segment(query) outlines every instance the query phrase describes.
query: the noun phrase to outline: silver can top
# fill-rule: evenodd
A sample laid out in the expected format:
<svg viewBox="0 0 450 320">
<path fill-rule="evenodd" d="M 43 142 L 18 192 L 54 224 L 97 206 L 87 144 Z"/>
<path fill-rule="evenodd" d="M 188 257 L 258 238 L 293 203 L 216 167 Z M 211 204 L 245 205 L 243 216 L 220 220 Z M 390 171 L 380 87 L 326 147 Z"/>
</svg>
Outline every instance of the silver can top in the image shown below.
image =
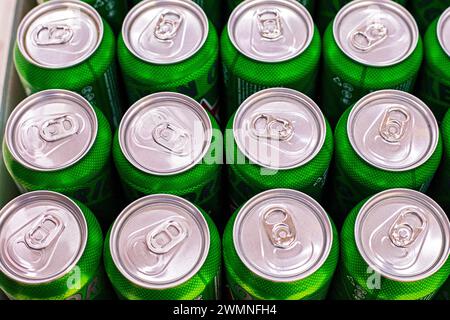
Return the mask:
<svg viewBox="0 0 450 320">
<path fill-rule="evenodd" d="M 439 19 L 437 27 L 437 35 L 441 46 L 446 53 L 450 56 L 450 7 L 449 6 L 444 12 Z"/>
<path fill-rule="evenodd" d="M 365 65 L 372 66 L 388 66 L 400 63 L 411 55 L 417 45 L 419 37 L 419 31 L 416 22 L 410 13 L 402 6 L 393 1 L 383 0 L 357 0 L 351 2 L 343 7 L 338 13 L 334 21 L 333 28 L 334 38 L 342 51 L 350 58 Z"/>
<path fill-rule="evenodd" d="M 176 93 L 163 92 L 147 96 L 135 103 L 127 112 L 123 118 L 119 128 L 119 142 L 122 152 L 130 163 L 143 172 L 156 175 L 173 175 L 184 172 L 201 162 L 211 145 L 212 139 L 212 124 L 207 112 L 199 103 L 189 97 Z"/>
<path fill-rule="evenodd" d="M 254 163 L 266 168 L 280 170 L 292 169 L 304 165 L 315 157 L 321 149 L 324 143 L 326 135 L 326 126 L 325 119 L 321 111 L 314 101 L 302 93 L 291 89 L 283 88 L 271 88 L 257 92 L 242 103 L 235 116 L 233 127 L 234 138 L 238 147 L 242 153 Z"/>
<path fill-rule="evenodd" d="M 184 283 L 194 276 L 204 264 L 210 247 L 210 235 L 207 223 L 201 212 L 192 204 L 186 200 L 172 195 L 152 195 L 139 199 L 130 205 L 121 213 L 111 229 L 109 244 L 113 261 L 118 269 L 126 278 L 137 286 L 149 289 L 163 289 L 172 288 Z"/>
<path fill-rule="evenodd" d="M 244 55 L 254 60 L 264 62 L 279 62 L 288 60 L 294 58 L 302 53 L 311 43 L 314 33 L 314 23 L 312 17 L 304 6 L 293 0 L 251 0 L 242 2 L 239 6 L 235 8 L 230 17 L 228 23 L 228 35 L 235 48 Z"/>
<path fill-rule="evenodd" d="M 81 63 L 90 57 L 96 50 L 102 41 L 104 28 L 102 19 L 95 9 L 81 1 L 66 0 L 64 1 L 51 1 L 38 6 L 29 12 L 22 21 L 18 29 L 17 40 L 18 47 L 23 56 L 31 63 L 43 68 L 52 69 L 66 68 Z"/>
<path fill-rule="evenodd" d="M 356 103 L 349 115 L 347 126 L 347 133 L 351 144 L 356 153 L 365 161 L 378 168 L 393 171 L 407 171 L 420 166 L 430 158 L 436 149 L 439 138 L 439 130 L 437 122 L 431 110 L 419 99 L 411 94 L 395 90 L 382 90 L 368 94 Z"/>
<path fill-rule="evenodd" d="M 88 101 L 78 94 L 69 91 L 56 89 L 43 91 L 30 96 L 21 102 L 13 111 L 6 124 L 5 141 L 9 151 L 17 162 L 30 169 L 40 171 L 54 171 L 64 169 L 76 163 L 88 153 L 95 141 L 98 129 L 97 117 L 93 108 Z"/>
<path fill-rule="evenodd" d="M 78 262 L 84 251 L 88 235 L 87 223 L 81 210 L 72 200 L 60 194 L 47 191 L 36 191 L 19 196 L 6 205 L 0 212 L 0 271 L 9 278 L 24 284 L 39 284 L 48 283 L 62 277 L 71 271 Z"/>
<path fill-rule="evenodd" d="M 449 256 L 450 238 L 450 224 L 445 212 L 429 197 L 419 192 L 406 189 L 391 189 L 380 193 L 369 199 L 359 211 L 355 224 L 355 238 L 358 249 L 367 264 L 384 277 L 397 281 L 408 282 L 422 280 L 432 275 L 441 268 Z"/>
<path fill-rule="evenodd" d="M 287 189 L 274 189 L 262 193 L 249 200 L 239 211 L 233 227 L 233 239 L 235 248 L 239 257 L 248 269 L 262 278 L 276 282 L 291 282 L 303 279 L 314 273 L 324 264 L 330 253 L 333 241 L 332 225 L 324 209 L 312 198 L 300 192 Z"/>
<path fill-rule="evenodd" d="M 127 47 L 136 57 L 147 62 L 157 64 L 171 64 L 183 61 L 189 58 L 201 49 L 207 38 L 209 30 L 208 19 L 203 10 L 194 1 L 176 0 L 147 0 L 140 3 L 131 10 L 126 17 L 122 27 L 122 33 L 124 42 Z"/>
</svg>

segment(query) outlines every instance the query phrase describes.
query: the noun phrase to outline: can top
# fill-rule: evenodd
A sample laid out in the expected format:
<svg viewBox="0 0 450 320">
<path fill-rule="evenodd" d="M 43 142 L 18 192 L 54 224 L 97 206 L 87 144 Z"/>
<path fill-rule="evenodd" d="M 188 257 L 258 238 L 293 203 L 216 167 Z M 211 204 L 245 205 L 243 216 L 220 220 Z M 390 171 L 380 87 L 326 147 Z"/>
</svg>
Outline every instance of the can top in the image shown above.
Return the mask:
<svg viewBox="0 0 450 320">
<path fill-rule="evenodd" d="M 95 9 L 80 1 L 67 0 L 63 1 L 51 1 L 38 6 L 29 12 L 22 21 L 18 29 L 17 40 L 18 47 L 23 56 L 31 63 L 42 68 L 53 69 L 58 69 L 70 67 L 81 63 L 90 57 L 96 50 L 102 41 L 104 28 L 102 19 Z"/>
<path fill-rule="evenodd" d="M 368 200 L 359 211 L 355 224 L 355 238 L 358 249 L 367 264 L 384 277 L 397 281 L 408 282 L 422 280 L 432 275 L 441 268 L 449 256 L 450 236 L 450 224 L 445 212 L 429 197 L 417 191 L 406 189 L 391 189 L 377 194 Z"/>
<path fill-rule="evenodd" d="M 437 35 L 441 46 L 446 53 L 450 56 L 450 7 L 449 6 L 444 12 L 439 19 L 437 27 Z"/>
<path fill-rule="evenodd" d="M 228 22 L 228 33 L 231 41 L 236 49 L 247 57 L 257 61 L 274 63 L 288 60 L 296 57 L 302 53 L 311 43 L 314 33 L 314 23 L 310 14 L 304 6 L 293 0 L 250 0 L 242 3 L 233 10 Z"/>
<path fill-rule="evenodd" d="M 79 94 L 64 90 L 56 89 L 39 92 L 28 97 L 15 108 L 7 121 L 5 135 L 5 141 L 9 151 L 17 162 L 30 169 L 40 171 L 53 171 L 65 169 L 76 163 L 88 153 L 95 141 L 98 129 L 97 115 L 91 105 Z"/>
<path fill-rule="evenodd" d="M 326 126 L 325 119 L 321 111 L 314 101 L 304 94 L 294 90 L 285 88 L 271 88 L 257 92 L 244 101 L 235 115 L 233 126 L 234 139 L 241 152 L 254 163 L 269 169 L 283 170 L 296 168 L 305 164 L 314 158 L 322 148 L 326 135 Z"/>
<path fill-rule="evenodd" d="M 123 118 L 119 128 L 119 144 L 124 155 L 132 165 L 144 172 L 156 175 L 173 175 L 185 172 L 201 162 L 211 145 L 212 139 L 212 124 L 207 112 L 199 103 L 187 96 L 176 93 L 163 92 L 147 96 L 135 103 L 127 112 Z"/>
<path fill-rule="evenodd" d="M 334 38 L 340 48 L 347 56 L 356 61 L 365 65 L 372 66 L 388 66 L 397 64 L 408 58 L 416 48 L 419 38 L 419 31 L 416 22 L 410 13 L 402 6 L 392 1 L 366 0 L 359 0 L 351 2 L 343 7 L 338 13 L 334 20 L 333 28 Z"/>
<path fill-rule="evenodd" d="M 109 242 L 112 259 L 121 274 L 137 286 L 149 289 L 164 289 L 176 287 L 192 278 L 204 264 L 210 247 L 210 235 L 207 223 L 199 209 L 186 200 L 172 195 L 151 195 L 140 199 L 128 206 L 119 216 L 112 227 Z"/>
<path fill-rule="evenodd" d="M 209 30 L 208 19 L 203 10 L 194 1 L 174 0 L 147 0 L 140 3 L 131 9 L 124 21 L 122 28 L 122 34 L 124 42 L 128 49 L 137 57 L 147 62 L 157 64 L 171 64 L 183 61 L 191 57 L 201 49 L 207 38 Z"/>
<path fill-rule="evenodd" d="M 351 144 L 356 153 L 365 161 L 378 168 L 391 171 L 407 171 L 420 166 L 430 158 L 436 149 L 439 138 L 439 130 L 437 122 L 432 112 L 420 99 L 406 92 L 394 90 L 380 90 L 367 95 L 357 102 L 350 113 L 347 125 L 347 133 Z"/>
<path fill-rule="evenodd" d="M 333 241 L 332 225 L 328 216 L 319 203 L 309 196 L 298 191 L 287 189 L 274 189 L 259 194 L 248 201 L 240 210 L 234 223 L 233 230 L 233 236 L 234 246 L 239 257 L 248 269 L 264 279 L 276 282 L 291 282 L 303 279 L 312 274 L 321 267 L 328 257 Z"/>
<path fill-rule="evenodd" d="M 64 276 L 74 268 L 83 254 L 86 245 L 88 234 L 87 223 L 81 210 L 74 202 L 65 196 L 54 192 L 44 191 L 36 191 L 19 196 L 7 204 L 0 212 L 0 271 L 9 278 L 24 284 L 39 284 L 48 283 Z"/>
</svg>

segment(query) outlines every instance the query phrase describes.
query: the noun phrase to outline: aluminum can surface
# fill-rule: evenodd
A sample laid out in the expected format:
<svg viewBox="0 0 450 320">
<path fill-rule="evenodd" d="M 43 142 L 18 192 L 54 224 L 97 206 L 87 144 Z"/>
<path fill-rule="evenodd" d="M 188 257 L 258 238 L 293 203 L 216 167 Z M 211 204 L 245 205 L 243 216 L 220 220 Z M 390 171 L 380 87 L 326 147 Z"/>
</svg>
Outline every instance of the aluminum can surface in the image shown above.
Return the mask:
<svg viewBox="0 0 450 320">
<path fill-rule="evenodd" d="M 420 30 L 423 34 L 433 21 L 441 15 L 450 5 L 450 0 L 408 0 L 408 4 L 409 8 L 418 24 Z"/>
<path fill-rule="evenodd" d="M 104 252 L 105 267 L 110 280 L 119 297 L 123 299 L 136 300 L 215 300 L 220 298 L 221 246 L 219 234 L 214 224 L 208 215 L 186 200 L 175 196 L 159 194 L 147 196 L 136 201 L 128 206 L 120 215 L 109 231 L 105 241 Z"/>
</svg>

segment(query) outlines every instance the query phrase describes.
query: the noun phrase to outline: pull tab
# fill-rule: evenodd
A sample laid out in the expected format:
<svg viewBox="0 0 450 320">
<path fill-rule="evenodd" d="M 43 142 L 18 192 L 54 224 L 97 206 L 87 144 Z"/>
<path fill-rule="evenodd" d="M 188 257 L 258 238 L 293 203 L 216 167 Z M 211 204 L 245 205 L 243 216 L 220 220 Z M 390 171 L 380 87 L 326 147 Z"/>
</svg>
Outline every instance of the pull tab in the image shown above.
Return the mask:
<svg viewBox="0 0 450 320">
<path fill-rule="evenodd" d="M 389 235 L 390 239 L 395 246 L 402 248 L 406 248 L 410 246 L 427 227 L 427 221 L 425 217 L 422 213 L 417 210 L 413 208 L 407 208 L 402 210 L 397 218 L 392 225 L 389 230 Z"/>
<path fill-rule="evenodd" d="M 258 114 L 253 120 L 251 124 L 251 128 L 254 134 L 255 135 L 260 138 L 266 138 L 270 139 L 283 141 L 288 140 L 292 137 L 294 133 L 294 129 L 292 123 L 289 121 L 284 119 L 278 118 L 265 114 Z"/>
<path fill-rule="evenodd" d="M 175 37 L 180 26 L 183 21 L 183 16 L 179 13 L 174 11 L 168 10 L 164 10 L 161 14 L 156 25 L 154 33 L 155 37 L 160 40 L 165 41 L 173 39 Z"/>
<path fill-rule="evenodd" d="M 79 129 L 79 125 L 76 119 L 68 114 L 63 116 L 49 120 L 43 123 L 41 127 L 40 134 L 41 138 L 47 142 L 55 142 L 76 134 Z"/>
<path fill-rule="evenodd" d="M 73 29 L 68 25 L 62 24 L 60 25 L 40 25 L 35 28 L 33 32 L 33 38 L 35 43 L 40 46 L 58 45 L 65 44 L 72 40 L 74 33 Z"/>
<path fill-rule="evenodd" d="M 263 9 L 258 11 L 256 15 L 257 20 L 258 24 L 258 28 L 261 36 L 266 39 L 271 40 L 276 40 L 282 36 L 282 30 L 281 19 L 279 10 L 275 9 Z"/>
<path fill-rule="evenodd" d="M 47 248 L 50 244 L 57 239 L 64 229 L 64 224 L 55 216 L 51 214 L 47 213 L 42 216 L 25 235 L 24 239 L 27 246 L 32 249 L 37 250 L 41 250 Z"/>
<path fill-rule="evenodd" d="M 358 30 L 353 33 L 351 37 L 351 44 L 357 49 L 364 52 L 368 51 L 372 48 L 378 44 L 382 42 L 387 38 L 388 32 L 386 26 L 378 22 L 374 22 L 363 28 Z"/>
<path fill-rule="evenodd" d="M 156 143 L 162 147 L 166 149 L 172 153 L 179 155 L 184 155 L 188 154 L 184 151 L 190 140 L 190 135 L 181 128 L 167 122 L 165 122 L 156 126 L 152 133 L 153 138 Z"/>
<path fill-rule="evenodd" d="M 383 119 L 379 129 L 379 132 L 382 138 L 388 142 L 394 143 L 400 141 L 403 137 L 406 131 L 407 126 L 410 120 L 410 116 L 408 112 L 398 106 L 398 107 L 394 106 L 389 108 L 386 112 Z"/>
<path fill-rule="evenodd" d="M 263 216 L 263 224 L 267 235 L 274 246 L 278 248 L 285 249 L 289 248 L 296 239 L 296 231 L 295 226 L 292 220 L 290 213 L 283 208 L 279 207 L 275 207 L 268 210 Z"/>
<path fill-rule="evenodd" d="M 164 223 L 151 231 L 147 234 L 146 241 L 149 250 L 156 254 L 166 254 L 175 247 L 179 245 L 188 235 L 188 231 L 178 222 L 173 220 L 169 220 Z"/>
</svg>

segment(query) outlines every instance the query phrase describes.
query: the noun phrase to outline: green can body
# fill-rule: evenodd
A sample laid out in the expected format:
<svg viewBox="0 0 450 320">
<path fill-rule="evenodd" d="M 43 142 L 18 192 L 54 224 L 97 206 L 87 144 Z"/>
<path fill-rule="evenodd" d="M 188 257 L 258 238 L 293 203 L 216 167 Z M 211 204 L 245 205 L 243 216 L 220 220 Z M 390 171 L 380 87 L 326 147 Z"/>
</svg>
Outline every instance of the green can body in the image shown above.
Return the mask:
<svg viewBox="0 0 450 320">
<path fill-rule="evenodd" d="M 117 133 L 113 142 L 113 155 L 116 167 L 120 177 L 126 198 L 130 201 L 138 199 L 146 195 L 157 194 L 170 194 L 179 196 L 188 200 L 199 206 L 213 216 L 220 211 L 221 168 L 220 164 L 215 162 L 211 164 L 207 163 L 203 160 L 191 169 L 174 175 L 153 175 L 142 171 L 131 164 L 123 153 L 119 143 L 119 138 Z M 216 152 L 223 152 L 216 148 L 216 144 L 214 134 L 211 146 L 204 158 L 212 159 L 216 159 Z M 217 123 L 211 116 L 211 121 L 215 130 L 220 130 Z"/>
<path fill-rule="evenodd" d="M 305 6 L 309 12 L 313 15 L 315 10 L 315 5 L 317 1 L 318 0 L 295 0 Z M 229 13 L 230 12 L 241 3 L 244 1 L 242 0 L 226 0 L 226 1 Z"/>
<path fill-rule="evenodd" d="M 103 236 L 100 226 L 92 212 L 85 206 L 79 202 L 76 203 L 83 213 L 88 227 L 88 236 L 85 249 L 74 269 L 58 279 L 45 284 L 32 285 L 19 283 L 8 278 L 4 274 L 0 273 L 0 287 L 10 299 L 15 300 L 106 300 L 112 297 L 101 260 L 103 241 Z M 77 282 L 79 278 L 80 283 Z"/>
<path fill-rule="evenodd" d="M 104 261 L 106 272 L 119 298 L 125 300 L 217 300 L 220 288 L 221 266 L 221 243 L 219 234 L 215 225 L 207 214 L 203 214 L 207 222 L 210 234 L 210 247 L 205 261 L 197 273 L 187 281 L 177 286 L 166 289 L 157 290 L 153 290 L 140 287 L 132 283 L 120 273 L 113 261 L 110 249 L 110 231 L 106 236 L 104 248 Z"/>
<path fill-rule="evenodd" d="M 65 89 L 79 93 L 93 105 L 99 108 L 105 115 L 109 121 L 112 127 L 118 127 L 122 113 L 121 104 L 120 90 L 118 86 L 115 58 L 115 38 L 111 29 L 108 24 L 104 22 L 104 33 L 102 41 L 97 49 L 91 56 L 81 63 L 68 68 L 54 69 L 49 69 L 37 66 L 29 61 L 20 51 L 17 44 L 14 51 L 14 60 L 17 71 L 27 94 L 30 95 L 37 92 L 49 89 Z"/>
<path fill-rule="evenodd" d="M 228 167 L 229 195 L 233 209 L 242 205 L 249 199 L 263 191 L 278 188 L 283 188 L 301 191 L 311 196 L 317 200 L 320 200 L 327 177 L 329 167 L 333 153 L 333 142 L 332 129 L 326 121 L 326 135 L 324 144 L 318 154 L 309 162 L 299 167 L 285 170 L 274 170 L 265 168 L 257 164 L 251 162 L 239 149 L 232 135 L 225 135 L 225 146 L 233 148 L 226 150 Z M 233 127 L 234 115 L 230 120 L 227 126 L 227 130 L 231 132 Z M 243 159 L 246 163 L 240 163 Z"/>
<path fill-rule="evenodd" d="M 99 13 L 109 24 L 113 30 L 115 34 L 119 34 L 121 30 L 122 24 L 128 10 L 128 5 L 127 0 L 82 0 L 95 8 Z M 43 3 L 51 0 L 37 0 L 38 3 Z"/>
<path fill-rule="evenodd" d="M 350 213 L 345 222 L 341 231 L 341 255 L 337 273 L 333 285 L 331 297 L 338 300 L 431 300 L 450 273 L 450 260 L 448 259 L 442 267 L 432 275 L 424 279 L 418 281 L 404 282 L 395 281 L 384 277 L 376 273 L 370 268 L 361 255 L 356 244 L 355 237 L 355 224 L 359 211 L 367 200 L 362 200 Z M 379 281 L 379 286 L 371 286 L 375 281 Z"/>
<path fill-rule="evenodd" d="M 88 153 L 76 163 L 65 169 L 53 171 L 37 171 L 26 167 L 16 160 L 8 149 L 6 142 L 3 143 L 3 157 L 6 168 L 17 185 L 23 193 L 32 191 L 43 190 L 48 190 L 58 192 L 80 201 L 94 211 L 100 220 L 104 222 L 112 220 L 112 212 L 117 212 L 117 200 L 114 192 L 113 167 L 111 154 L 112 136 L 110 127 L 104 115 L 96 108 L 94 108 L 98 122 L 98 129 L 95 141 Z"/>
<path fill-rule="evenodd" d="M 430 186 L 429 194 L 434 200 L 440 204 L 447 213 L 450 213 L 450 195 L 448 191 L 450 190 L 450 111 L 448 111 L 441 125 L 441 132 L 443 143 L 443 157 L 442 162 Z"/>
<path fill-rule="evenodd" d="M 436 300 L 450 300 L 450 278 L 447 279 L 447 280 L 442 286 L 434 298 Z"/>
<path fill-rule="evenodd" d="M 336 228 L 332 224 L 333 232 L 333 243 L 328 257 L 320 268 L 312 274 L 303 279 L 292 282 L 273 282 L 260 277 L 247 268 L 238 256 L 233 239 L 233 226 L 238 214 L 239 210 L 237 210 L 228 223 L 224 232 L 223 241 L 224 269 L 225 268 L 227 282 L 233 299 L 238 300 L 320 300 L 325 299 L 336 267 L 339 254 L 339 243 Z"/>
<path fill-rule="evenodd" d="M 334 18 L 340 9 L 352 0 L 318 0 L 318 8 L 316 16 L 316 22 L 319 29 L 322 34 L 329 24 Z M 402 5 L 406 4 L 408 0 L 392 0 Z"/>
<path fill-rule="evenodd" d="M 442 154 L 442 141 L 440 137 L 437 146 L 430 158 L 424 163 L 416 168 L 404 171 L 389 171 L 378 168 L 366 162 L 356 153 L 351 144 L 347 132 L 347 127 L 348 119 L 351 109 L 348 109 L 343 115 L 336 126 L 335 133 L 335 155 L 333 172 L 332 187 L 335 193 L 331 196 L 332 210 L 336 221 L 342 220 L 352 208 L 362 200 L 369 196 L 387 189 L 394 188 L 407 188 L 424 192 L 427 190 L 440 162 Z"/>
<path fill-rule="evenodd" d="M 423 101 L 431 108 L 438 121 L 442 120 L 445 114 L 450 107 L 450 57 L 442 48 L 438 39 L 437 32 L 438 18 L 429 27 L 424 39 L 424 64 L 422 68 L 422 73 L 418 85 L 418 94 Z"/>
<path fill-rule="evenodd" d="M 433 21 L 434 20 L 441 15 L 442 12 L 450 6 L 450 0 L 408 0 L 409 9 L 416 21 L 421 32 L 424 33 Z"/>
<path fill-rule="evenodd" d="M 394 89 L 409 92 L 413 90 L 416 78 L 422 62 L 423 52 L 422 42 L 419 36 L 419 38 L 417 46 L 410 56 L 401 62 L 395 65 L 384 67 L 374 67 L 361 64 L 348 57 L 339 47 L 334 38 L 333 31 L 333 25 L 330 23 L 324 35 L 324 43 L 322 80 L 322 92 L 328 93 L 322 95 L 322 101 L 321 108 L 333 127 L 336 124 L 343 112 L 350 106 L 357 102 L 360 98 L 373 91 L 384 89 Z"/>
<path fill-rule="evenodd" d="M 275 87 L 284 87 L 294 89 L 314 98 L 316 86 L 316 81 L 321 51 L 321 38 L 316 27 L 309 47 L 296 57 L 286 61 L 273 63 L 260 62 L 247 57 L 237 50 L 231 41 L 229 36 L 228 29 L 225 28 L 221 37 L 221 54 L 223 67 L 224 77 L 226 106 L 225 115 L 227 119 L 233 114 L 244 100 L 253 94 L 263 89 Z"/>
</svg>

